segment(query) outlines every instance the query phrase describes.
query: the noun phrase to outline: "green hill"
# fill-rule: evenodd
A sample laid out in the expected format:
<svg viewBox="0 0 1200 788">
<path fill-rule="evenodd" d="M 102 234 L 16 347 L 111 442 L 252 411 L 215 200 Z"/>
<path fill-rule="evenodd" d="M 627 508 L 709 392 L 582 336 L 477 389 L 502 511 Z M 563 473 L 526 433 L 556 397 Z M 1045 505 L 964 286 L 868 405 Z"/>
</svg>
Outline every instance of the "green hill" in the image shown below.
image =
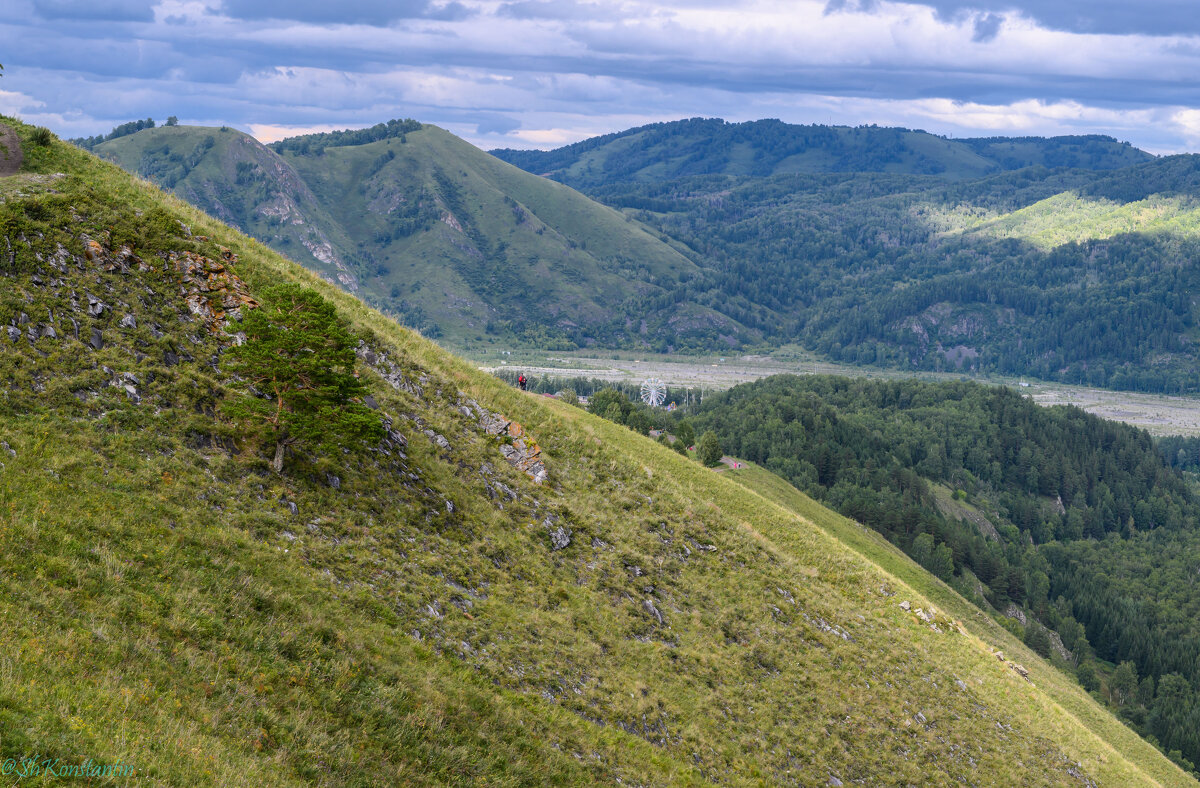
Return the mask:
<svg viewBox="0 0 1200 788">
<path fill-rule="evenodd" d="M 94 145 L 95 153 L 172 190 L 182 198 L 255 237 L 413 327 L 456 346 L 502 341 L 565 348 L 597 342 L 678 349 L 754 339 L 755 334 L 700 304 L 677 304 L 670 294 L 700 273 L 695 263 L 632 220 L 573 191 L 503 163 L 436 127 L 408 121 L 379 125 L 379 133 L 342 133 L 294 138 L 272 149 L 235 130 L 176 126 L 145 129 Z"/>
<path fill-rule="evenodd" d="M 620 181 L 655 182 L 697 175 L 767 176 L 788 174 L 866 172 L 940 176 L 956 181 L 1030 166 L 1073 167 L 1102 170 L 1124 167 L 1150 160 L 1151 155 L 1105 136 L 951 139 L 916 130 L 867 126 L 855 127 L 786 124 L 774 119 L 731 124 L 719 119 L 693 119 L 653 124 L 593 138 L 550 151 L 498 149 L 490 153 L 525 170 L 547 176 L 585 191 Z"/>
<path fill-rule="evenodd" d="M 38 147 L 29 128 L 14 121 L 27 152 L 21 174 L 0 182 L 0 220 L 9 253 L 0 259 L 0 381 L 0 615 L 0 758 L 131 764 L 154 785 L 552 784 L 738 785 L 825 784 L 1192 785 L 1196 783 L 1053 668 L 901 554 L 801 495 L 774 503 L 664 447 L 563 403 L 523 394 L 478 371 L 265 247 L 86 153 L 57 142 Z M 389 437 L 375 448 L 298 449 L 276 475 L 263 448 L 219 416 L 233 390 L 221 354 L 237 337 L 236 310 L 249 310 L 280 281 L 299 282 L 322 293 L 360 336 L 358 371 Z"/>
</svg>

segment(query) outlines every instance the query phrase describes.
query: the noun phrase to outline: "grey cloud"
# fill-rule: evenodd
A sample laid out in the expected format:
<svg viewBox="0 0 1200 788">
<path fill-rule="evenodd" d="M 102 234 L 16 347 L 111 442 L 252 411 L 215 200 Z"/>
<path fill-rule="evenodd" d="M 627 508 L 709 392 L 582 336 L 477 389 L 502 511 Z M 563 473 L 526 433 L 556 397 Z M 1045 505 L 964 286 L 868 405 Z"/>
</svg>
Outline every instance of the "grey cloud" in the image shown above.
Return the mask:
<svg viewBox="0 0 1200 788">
<path fill-rule="evenodd" d="M 522 0 L 501 5 L 497 10 L 498 15 L 521 20 L 543 19 L 552 20 L 575 20 L 599 18 L 608 12 L 594 3 L 582 3 L 563 0 Z"/>
<path fill-rule="evenodd" d="M 475 11 L 458 2 L 450 2 L 445 5 L 440 7 L 429 6 L 424 15 L 424 18 L 442 21 L 459 21 L 470 17 L 474 15 Z"/>
<path fill-rule="evenodd" d="M 505 134 L 519 129 L 523 126 L 520 120 L 504 115 L 495 114 L 480 120 L 476 123 L 476 132 L 481 135 L 494 134 Z"/>
<path fill-rule="evenodd" d="M 344 3 L 327 0 L 224 0 L 223 11 L 232 18 L 255 21 L 273 19 L 322 24 L 361 24 L 383 26 L 396 20 L 419 18 L 441 11 L 443 7 L 433 7 L 428 0 L 356 0 Z"/>
<path fill-rule="evenodd" d="M 1200 19 L 1195 0 L 1147 0 L 1135 3 L 1128 0 L 1009 0 L 916 0 L 922 4 L 935 8 L 943 18 L 954 18 L 966 12 L 999 12 L 1015 10 L 1049 28 L 1070 32 L 1124 35 L 1134 33 L 1154 35 L 1200 34 Z"/>
<path fill-rule="evenodd" d="M 974 25 L 974 30 L 972 40 L 976 42 L 987 42 L 996 38 L 1004 22 L 1004 18 L 1001 14 L 989 13 L 976 18 Z"/>
<path fill-rule="evenodd" d="M 83 20 L 106 21 L 147 22 L 153 20 L 152 7 L 154 3 L 149 0 L 34 0 L 33 10 L 39 17 L 50 20 Z"/>
<path fill-rule="evenodd" d="M 857 12 L 866 13 L 873 13 L 879 6 L 878 0 L 827 0 L 824 10 L 826 15 L 837 13 L 853 13 Z"/>
</svg>

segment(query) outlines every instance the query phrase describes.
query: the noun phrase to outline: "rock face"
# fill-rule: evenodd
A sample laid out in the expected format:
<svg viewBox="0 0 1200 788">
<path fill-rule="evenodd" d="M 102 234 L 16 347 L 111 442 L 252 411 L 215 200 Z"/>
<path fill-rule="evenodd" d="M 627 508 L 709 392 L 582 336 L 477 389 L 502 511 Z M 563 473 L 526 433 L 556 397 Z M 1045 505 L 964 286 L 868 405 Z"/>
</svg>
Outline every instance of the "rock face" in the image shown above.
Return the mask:
<svg viewBox="0 0 1200 788">
<path fill-rule="evenodd" d="M 510 464 L 529 475 L 535 483 L 541 484 L 547 480 L 548 472 L 541 458 L 541 450 L 537 443 L 530 438 L 519 423 L 507 420 L 499 414 L 487 413 L 480 420 L 485 432 L 498 437 L 511 439 L 511 444 L 501 445 L 500 451 Z"/>
<path fill-rule="evenodd" d="M 226 263 L 237 263 L 236 255 L 228 249 L 221 249 L 222 262 L 192 252 L 172 253 L 170 259 L 181 276 L 181 292 L 191 312 L 200 318 L 214 333 L 221 329 L 226 320 L 240 318 L 242 307 L 255 308 L 260 304 L 249 295 L 249 288 L 241 279 L 227 269 Z"/>
<path fill-rule="evenodd" d="M 1028 622 L 1027 617 L 1022 609 L 1010 602 L 1004 613 L 1005 616 L 1019 621 L 1022 626 L 1028 626 Z"/>
</svg>

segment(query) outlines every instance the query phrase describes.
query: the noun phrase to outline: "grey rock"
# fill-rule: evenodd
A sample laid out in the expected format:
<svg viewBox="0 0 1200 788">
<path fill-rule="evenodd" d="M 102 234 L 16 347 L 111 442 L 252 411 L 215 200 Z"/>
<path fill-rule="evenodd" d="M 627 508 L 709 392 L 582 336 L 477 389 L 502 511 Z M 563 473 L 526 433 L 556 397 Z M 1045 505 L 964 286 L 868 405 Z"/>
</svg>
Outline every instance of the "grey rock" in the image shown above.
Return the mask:
<svg viewBox="0 0 1200 788">
<path fill-rule="evenodd" d="M 445 437 L 434 431 L 426 429 L 423 433 L 440 448 L 444 450 L 450 450 L 451 446 L 449 442 Z"/>
<path fill-rule="evenodd" d="M 104 347 L 104 343 L 101 330 L 93 327 L 89 344 L 96 350 L 100 350 Z"/>
<path fill-rule="evenodd" d="M 447 499 L 445 502 L 447 513 L 454 513 L 455 509 L 453 502 Z"/>
<path fill-rule="evenodd" d="M 551 549 L 555 551 L 565 549 L 571 542 L 571 531 L 562 525 L 560 525 L 550 532 Z"/>
<path fill-rule="evenodd" d="M 25 325 L 29 323 L 30 319 L 26 313 L 23 312 L 19 314 L 17 321 L 17 325 Z"/>
<path fill-rule="evenodd" d="M 648 598 L 643 601 L 643 608 L 646 612 L 654 617 L 660 626 L 664 624 L 664 618 L 651 599 Z"/>
<path fill-rule="evenodd" d="M 363 404 L 369 408 L 373 410 L 378 410 L 379 406 L 376 400 L 372 396 L 368 395 L 363 398 Z"/>
<path fill-rule="evenodd" d="M 836 787 L 839 786 L 843 786 L 843 782 L 838 778 L 836 776 L 830 775 L 827 782 L 827 785 Z"/>
<path fill-rule="evenodd" d="M 21 331 L 15 327 L 11 326 L 6 329 L 10 341 L 15 342 L 19 340 L 21 336 Z"/>
<path fill-rule="evenodd" d="M 336 490 L 340 490 L 341 484 L 340 478 L 335 475 L 327 473 L 326 476 L 326 480 L 329 487 Z"/>
<path fill-rule="evenodd" d="M 955 679 L 955 683 L 957 687 L 961 690 L 966 691 L 968 686 L 960 679 Z"/>
<path fill-rule="evenodd" d="M 156 339 L 161 339 L 165 336 L 156 324 L 152 324 L 150 328 L 150 332 L 152 336 Z"/>
<path fill-rule="evenodd" d="M 125 384 L 124 389 L 127 395 L 132 402 L 136 404 L 140 402 L 141 399 L 135 386 L 131 384 Z"/>
<path fill-rule="evenodd" d="M 909 601 L 906 600 L 899 603 L 899 607 L 904 610 L 907 611 L 911 610 L 911 605 Z"/>
<path fill-rule="evenodd" d="M 169 367 L 177 365 L 179 362 L 179 358 L 177 354 L 170 350 L 164 352 L 164 364 Z"/>
<path fill-rule="evenodd" d="M 108 307 L 93 295 L 87 294 L 88 305 L 89 303 L 87 311 L 90 316 L 95 317 L 100 317 Z"/>
<path fill-rule="evenodd" d="M 47 325 L 42 325 L 40 333 L 41 337 L 52 339 L 57 339 L 57 334 L 53 326 Z"/>
<path fill-rule="evenodd" d="M 10 447 L 10 445 L 5 441 L 0 441 L 0 449 L 7 453 L 10 457 L 15 458 L 17 455 L 16 451 Z"/>
<path fill-rule="evenodd" d="M 913 716 L 915 721 L 921 724 L 925 724 L 927 722 L 927 718 L 920 712 Z"/>
<path fill-rule="evenodd" d="M 126 313 L 119 322 L 119 326 L 123 328 L 132 329 L 136 328 L 137 324 L 135 316 L 130 313 Z"/>
</svg>

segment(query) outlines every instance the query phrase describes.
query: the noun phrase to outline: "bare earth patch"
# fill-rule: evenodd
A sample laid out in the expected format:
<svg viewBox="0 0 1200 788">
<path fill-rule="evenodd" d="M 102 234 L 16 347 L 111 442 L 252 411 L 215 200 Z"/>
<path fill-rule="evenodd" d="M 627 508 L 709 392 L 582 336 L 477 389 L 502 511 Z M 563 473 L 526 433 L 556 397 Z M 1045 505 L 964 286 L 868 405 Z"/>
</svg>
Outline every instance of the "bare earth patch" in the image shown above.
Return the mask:
<svg viewBox="0 0 1200 788">
<path fill-rule="evenodd" d="M 0 177 L 15 175 L 19 170 L 23 160 L 23 155 L 18 136 L 13 129 L 0 123 Z"/>
</svg>

